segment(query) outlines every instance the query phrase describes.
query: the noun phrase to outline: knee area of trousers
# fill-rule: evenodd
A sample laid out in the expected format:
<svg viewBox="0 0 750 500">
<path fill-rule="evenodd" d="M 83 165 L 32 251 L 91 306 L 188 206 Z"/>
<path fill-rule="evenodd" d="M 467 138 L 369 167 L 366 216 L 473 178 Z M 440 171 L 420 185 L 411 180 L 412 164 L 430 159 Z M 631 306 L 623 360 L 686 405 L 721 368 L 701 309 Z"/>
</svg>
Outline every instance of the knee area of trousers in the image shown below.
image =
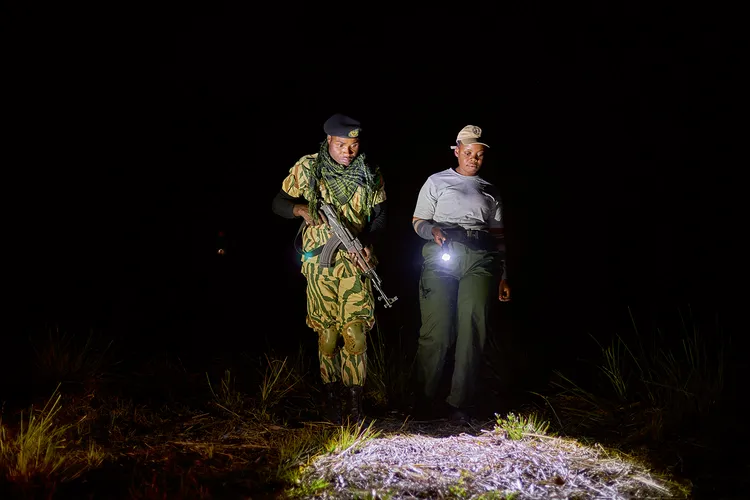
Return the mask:
<svg viewBox="0 0 750 500">
<path fill-rule="evenodd" d="M 347 324 L 344 328 L 344 344 L 346 351 L 350 354 L 361 354 L 365 352 L 367 347 L 366 337 L 367 331 L 367 325 L 363 322 L 358 321 Z"/>
<path fill-rule="evenodd" d="M 337 344 L 339 332 L 335 327 L 328 327 L 318 332 L 319 340 L 318 344 L 319 346 L 319 352 L 326 357 L 335 357 L 337 350 Z"/>
</svg>

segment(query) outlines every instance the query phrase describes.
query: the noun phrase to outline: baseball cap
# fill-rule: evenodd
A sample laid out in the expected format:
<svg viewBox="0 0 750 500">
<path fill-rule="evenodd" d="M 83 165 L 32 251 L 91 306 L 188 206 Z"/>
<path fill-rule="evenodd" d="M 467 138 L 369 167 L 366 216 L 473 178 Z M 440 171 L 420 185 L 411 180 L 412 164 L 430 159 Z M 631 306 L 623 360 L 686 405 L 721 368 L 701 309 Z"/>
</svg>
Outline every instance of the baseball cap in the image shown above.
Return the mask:
<svg viewBox="0 0 750 500">
<path fill-rule="evenodd" d="M 488 148 L 491 146 L 480 140 L 482 131 L 480 127 L 473 125 L 465 125 L 458 134 L 456 140 L 456 145 L 452 146 L 451 145 L 451 149 L 456 149 L 458 143 L 467 144 L 479 144 L 483 145 Z"/>
</svg>

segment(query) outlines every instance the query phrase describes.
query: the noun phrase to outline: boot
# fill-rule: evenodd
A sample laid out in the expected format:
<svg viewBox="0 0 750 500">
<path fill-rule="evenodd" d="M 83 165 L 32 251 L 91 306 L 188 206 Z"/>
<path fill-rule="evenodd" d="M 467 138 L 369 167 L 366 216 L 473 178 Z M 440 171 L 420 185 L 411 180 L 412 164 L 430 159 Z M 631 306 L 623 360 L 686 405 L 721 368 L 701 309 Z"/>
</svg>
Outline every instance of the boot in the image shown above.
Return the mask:
<svg viewBox="0 0 750 500">
<path fill-rule="evenodd" d="M 349 423 L 358 424 L 364 420 L 364 415 L 362 406 L 363 392 L 363 386 L 352 386 L 347 388 L 348 390 L 348 415 Z"/>
<path fill-rule="evenodd" d="M 324 395 L 325 399 L 324 408 L 324 418 L 329 421 L 335 424 L 341 424 L 342 419 L 341 400 L 341 386 L 340 382 L 333 382 L 331 383 L 324 384 Z"/>
</svg>

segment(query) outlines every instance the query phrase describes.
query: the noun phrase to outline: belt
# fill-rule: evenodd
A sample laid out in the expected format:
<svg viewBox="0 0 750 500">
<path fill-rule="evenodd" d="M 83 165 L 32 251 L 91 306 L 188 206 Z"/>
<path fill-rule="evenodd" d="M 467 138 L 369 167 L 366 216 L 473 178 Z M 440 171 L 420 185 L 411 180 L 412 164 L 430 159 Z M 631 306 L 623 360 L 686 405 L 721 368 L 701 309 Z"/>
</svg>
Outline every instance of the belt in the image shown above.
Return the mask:
<svg viewBox="0 0 750 500">
<path fill-rule="evenodd" d="M 458 241 L 468 240 L 481 241 L 493 240 L 493 236 L 488 231 L 480 230 L 469 230 L 461 228 L 441 228 L 442 232 L 451 239 Z"/>
<path fill-rule="evenodd" d="M 441 228 L 442 232 L 451 240 L 461 243 L 474 250 L 493 250 L 495 247 L 495 238 L 488 231 L 478 230 L 469 230 L 461 228 Z"/>
</svg>

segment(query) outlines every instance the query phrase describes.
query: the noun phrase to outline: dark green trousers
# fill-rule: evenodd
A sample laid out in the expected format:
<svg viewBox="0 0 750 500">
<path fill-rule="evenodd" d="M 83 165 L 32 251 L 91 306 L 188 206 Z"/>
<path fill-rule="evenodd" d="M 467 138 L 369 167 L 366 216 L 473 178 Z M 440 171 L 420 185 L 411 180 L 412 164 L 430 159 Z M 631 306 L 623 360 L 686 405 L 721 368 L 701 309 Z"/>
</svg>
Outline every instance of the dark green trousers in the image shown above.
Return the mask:
<svg viewBox="0 0 750 500">
<path fill-rule="evenodd" d="M 487 336 L 491 306 L 498 298 L 499 275 L 501 270 L 498 252 L 472 249 L 460 243 L 450 243 L 451 259 L 446 261 L 442 259 L 443 249 L 431 240 L 425 244 L 422 251 L 423 263 L 419 286 L 421 324 L 416 359 L 417 396 L 431 402 L 437 395 L 450 348 L 455 346 L 454 366 L 447 403 L 455 407 L 465 407 L 472 403 L 482 363 L 482 355 Z"/>
</svg>

